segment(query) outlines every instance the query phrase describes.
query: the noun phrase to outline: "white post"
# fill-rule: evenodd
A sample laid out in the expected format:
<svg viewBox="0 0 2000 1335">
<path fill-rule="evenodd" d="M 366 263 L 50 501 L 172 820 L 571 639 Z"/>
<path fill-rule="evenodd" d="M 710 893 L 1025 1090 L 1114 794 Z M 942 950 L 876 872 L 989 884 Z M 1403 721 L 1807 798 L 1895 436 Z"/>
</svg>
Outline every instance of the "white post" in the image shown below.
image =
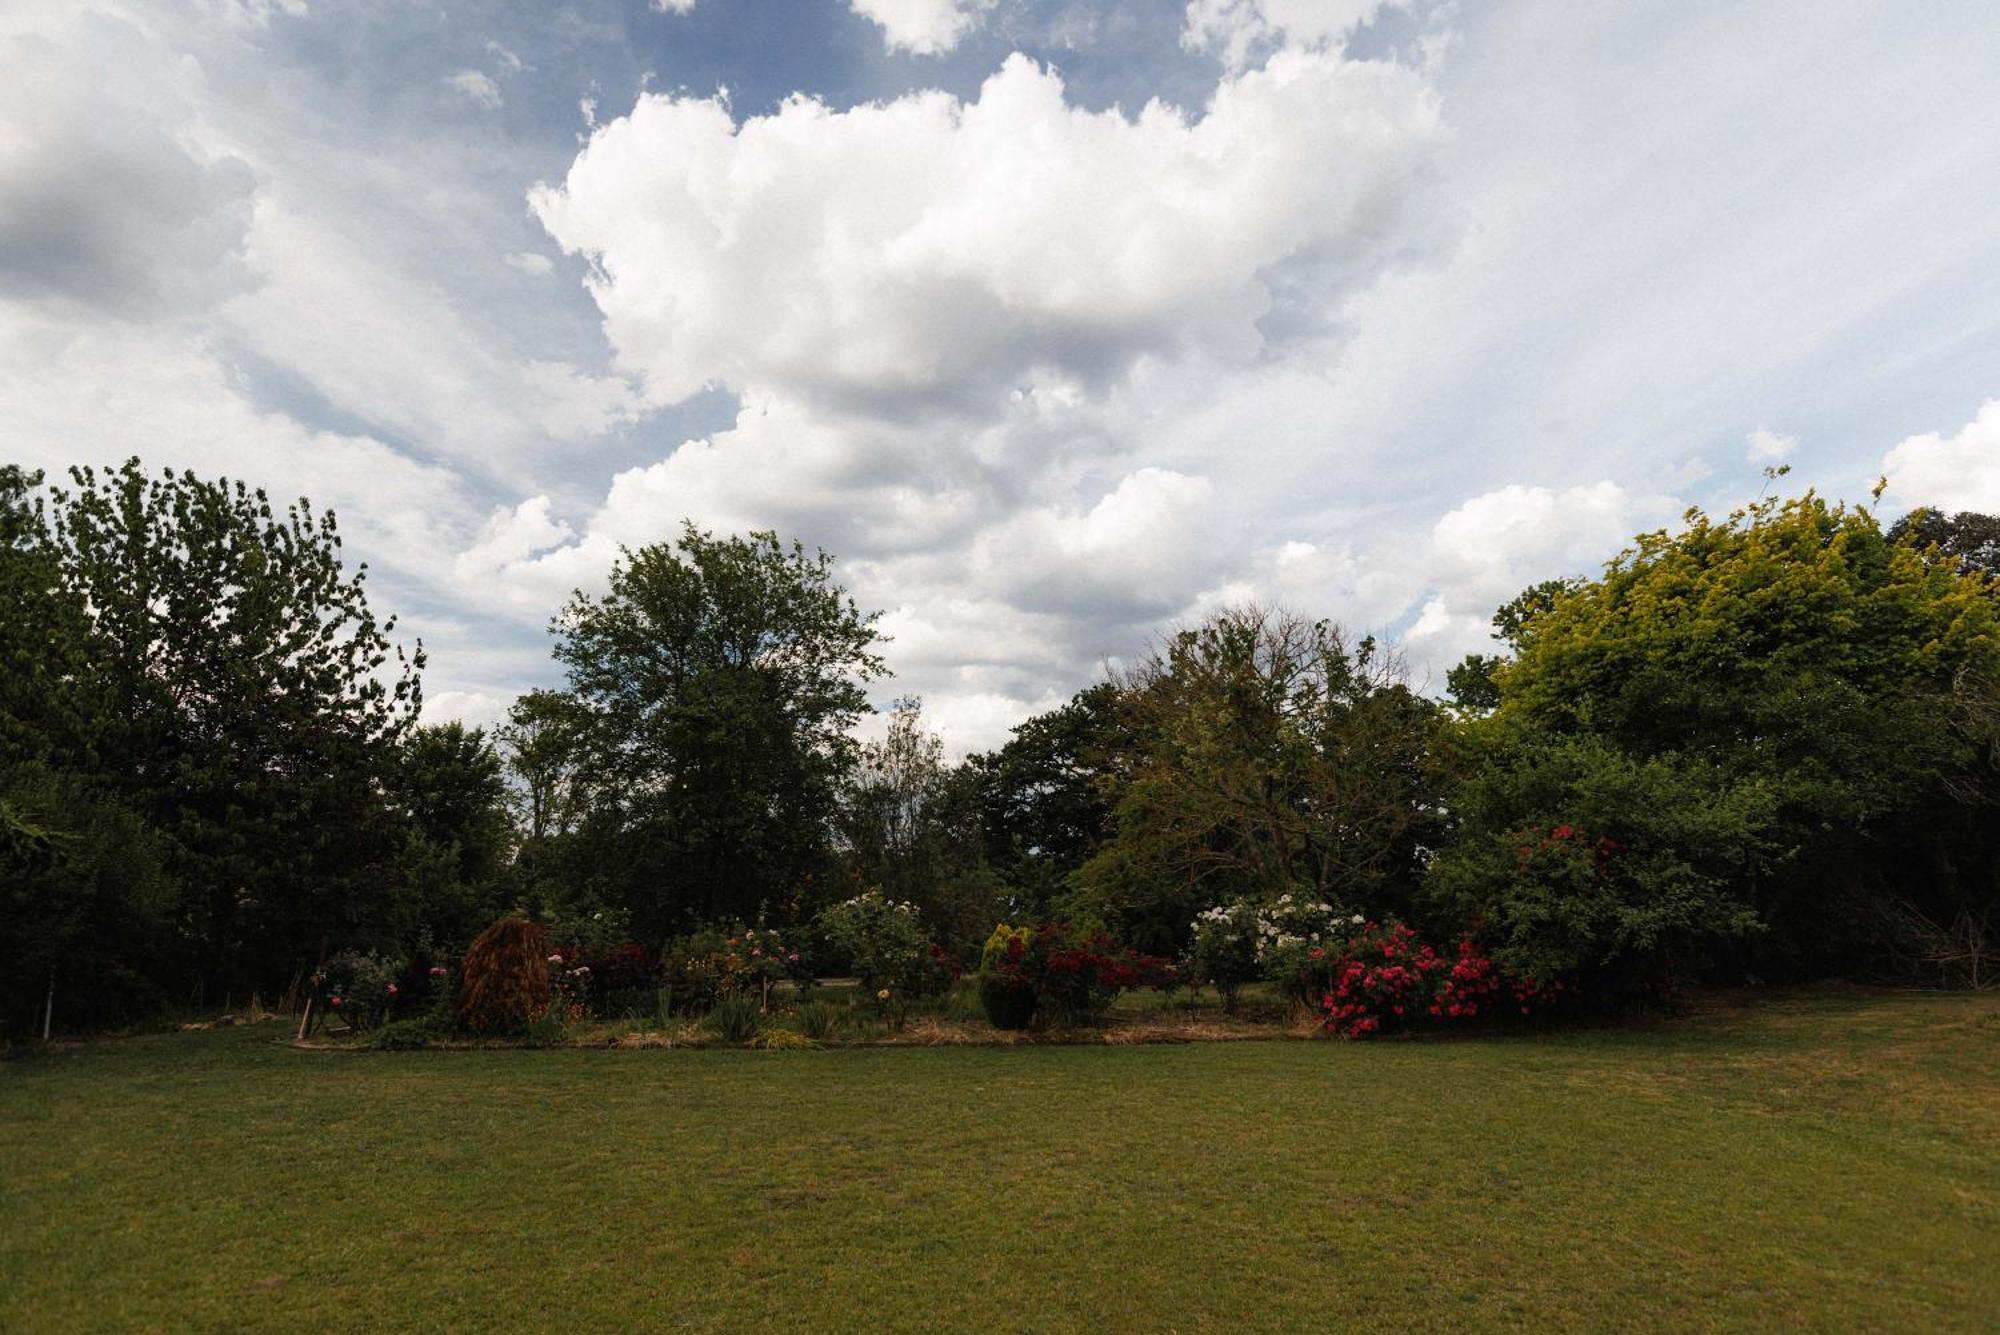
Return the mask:
<svg viewBox="0 0 2000 1335">
<path fill-rule="evenodd" d="M 54 982 L 53 969 L 50 975 L 48 989 L 45 1002 L 45 1011 L 42 1038 L 45 1043 L 49 1041 L 51 1034 Z"/>
</svg>

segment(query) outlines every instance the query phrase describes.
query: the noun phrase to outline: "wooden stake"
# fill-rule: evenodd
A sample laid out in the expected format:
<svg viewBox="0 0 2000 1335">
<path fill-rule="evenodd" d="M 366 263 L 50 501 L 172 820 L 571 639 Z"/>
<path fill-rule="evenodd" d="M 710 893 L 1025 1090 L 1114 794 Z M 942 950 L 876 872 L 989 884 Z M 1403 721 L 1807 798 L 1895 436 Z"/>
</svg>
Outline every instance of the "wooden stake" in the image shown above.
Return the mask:
<svg viewBox="0 0 2000 1335">
<path fill-rule="evenodd" d="M 50 1040 L 52 1029 L 52 1019 L 54 984 L 54 974 L 51 970 L 45 1004 L 45 1012 L 42 1039 L 45 1043 Z"/>
</svg>

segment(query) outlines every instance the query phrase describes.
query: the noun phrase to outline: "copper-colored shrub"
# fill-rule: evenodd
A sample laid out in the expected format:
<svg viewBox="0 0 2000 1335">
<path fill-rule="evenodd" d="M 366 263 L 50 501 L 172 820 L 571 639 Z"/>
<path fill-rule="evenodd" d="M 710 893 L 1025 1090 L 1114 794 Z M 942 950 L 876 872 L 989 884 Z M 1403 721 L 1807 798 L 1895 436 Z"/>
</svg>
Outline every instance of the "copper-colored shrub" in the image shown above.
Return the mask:
<svg viewBox="0 0 2000 1335">
<path fill-rule="evenodd" d="M 463 958 L 459 983 L 458 1018 L 463 1027 L 477 1033 L 495 1034 L 517 1032 L 539 1017 L 550 1003 L 547 929 L 520 918 L 500 919 L 474 939 Z"/>
</svg>

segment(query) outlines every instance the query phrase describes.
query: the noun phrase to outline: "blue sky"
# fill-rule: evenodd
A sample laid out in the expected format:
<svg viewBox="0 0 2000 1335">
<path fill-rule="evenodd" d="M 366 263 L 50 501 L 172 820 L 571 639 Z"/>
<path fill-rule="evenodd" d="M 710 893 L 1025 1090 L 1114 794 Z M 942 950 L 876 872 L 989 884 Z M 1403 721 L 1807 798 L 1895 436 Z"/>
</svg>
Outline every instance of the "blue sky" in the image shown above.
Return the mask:
<svg viewBox="0 0 2000 1335">
<path fill-rule="evenodd" d="M 883 610 L 890 664 L 955 750 L 991 744 L 1172 624 L 1242 598 L 1280 602 L 1399 640 L 1420 682 L 1484 643 L 1491 607 L 1531 580 L 1594 569 L 1632 533 L 1757 494 L 1766 464 L 1790 463 L 1793 483 L 1860 500 L 1886 474 L 1885 508 L 2000 506 L 2000 122 L 1990 90 L 2000 31 L 1976 6 L 1380 3 L 1375 0 L 676 0 L 420 4 L 397 0 L 21 0 L 0 25 L 0 454 L 48 470 L 137 454 L 332 504 L 382 606 L 430 648 L 429 714 L 492 722 L 517 690 L 556 681 L 545 627 L 568 589 L 597 586 L 619 547 L 672 535 L 686 517 L 715 528 L 769 527 L 830 549 L 863 604 Z"/>
</svg>

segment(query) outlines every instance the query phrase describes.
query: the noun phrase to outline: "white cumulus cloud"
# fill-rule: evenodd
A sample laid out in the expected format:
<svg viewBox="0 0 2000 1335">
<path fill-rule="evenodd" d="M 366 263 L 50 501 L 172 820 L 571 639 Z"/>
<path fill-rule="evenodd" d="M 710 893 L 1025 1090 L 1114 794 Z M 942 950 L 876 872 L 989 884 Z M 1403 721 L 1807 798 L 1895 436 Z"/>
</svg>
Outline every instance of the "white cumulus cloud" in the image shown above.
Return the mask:
<svg viewBox="0 0 2000 1335">
<path fill-rule="evenodd" d="M 2000 514 L 2000 399 L 1986 401 L 1974 419 L 1950 437 L 1932 433 L 1909 437 L 1893 447 L 1882 461 L 1881 471 L 1895 497 L 1911 506 L 1927 506 L 1950 512 L 1966 510 Z"/>
<path fill-rule="evenodd" d="M 532 206 L 558 242 L 599 266 L 593 288 L 614 346 L 662 400 L 679 400 L 708 383 L 782 386 L 831 400 L 994 398 L 1026 379 L 1111 380 L 1141 356 L 1199 349 L 1242 362 L 1257 356 L 1279 281 L 1358 286 L 1409 245 L 1426 150 L 1442 138 L 1438 104 L 1418 75 L 1401 67 L 1292 52 L 1222 83 L 1201 118 L 1155 102 L 1132 117 L 1070 105 L 1060 75 L 1015 55 L 968 104 L 936 91 L 838 111 L 805 97 L 738 124 L 722 100 L 653 95 L 596 132 L 559 187 L 535 191 Z"/>
<path fill-rule="evenodd" d="M 986 12 L 994 7 L 996 0 L 850 0 L 851 10 L 882 27 L 884 44 L 889 50 L 906 50 L 919 55 L 939 55 L 951 51 L 966 33 L 978 25 Z"/>
</svg>

